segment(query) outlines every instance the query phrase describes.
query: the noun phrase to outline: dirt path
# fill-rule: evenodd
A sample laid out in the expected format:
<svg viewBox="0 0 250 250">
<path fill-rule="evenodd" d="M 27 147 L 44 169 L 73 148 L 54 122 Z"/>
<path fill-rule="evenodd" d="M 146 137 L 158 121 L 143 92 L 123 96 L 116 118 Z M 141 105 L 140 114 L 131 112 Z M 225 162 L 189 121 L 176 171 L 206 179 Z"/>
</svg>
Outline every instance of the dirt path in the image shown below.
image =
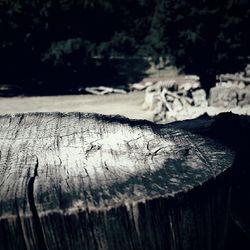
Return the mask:
<svg viewBox="0 0 250 250">
<path fill-rule="evenodd" d="M 72 112 L 76 111 L 83 112 L 92 112 L 106 114 L 117 114 L 125 116 L 134 119 L 146 119 L 150 120 L 152 116 L 150 112 L 142 109 L 142 105 L 144 98 L 144 92 L 130 92 L 128 95 L 114 94 L 102 96 L 88 95 L 77 95 L 57 96 L 35 97 L 22 97 L 0 98 L 0 114 L 14 113 L 39 112 Z"/>
</svg>

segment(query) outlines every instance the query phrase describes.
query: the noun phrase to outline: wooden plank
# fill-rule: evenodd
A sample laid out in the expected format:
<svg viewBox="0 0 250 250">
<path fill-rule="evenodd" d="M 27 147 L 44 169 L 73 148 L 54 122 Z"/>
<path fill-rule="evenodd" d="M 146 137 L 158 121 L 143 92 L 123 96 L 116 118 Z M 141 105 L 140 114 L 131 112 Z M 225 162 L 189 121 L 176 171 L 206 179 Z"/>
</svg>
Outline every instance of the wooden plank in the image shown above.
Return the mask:
<svg viewBox="0 0 250 250">
<path fill-rule="evenodd" d="M 112 117 L 93 114 L 73 113 L 36 113 L 30 114 L 5 115 L 0 118 L 0 249 L 39 249 L 167 249 L 207 249 L 222 249 L 223 239 L 222 235 L 227 219 L 227 203 L 229 188 L 227 181 L 213 181 L 225 177 L 219 177 L 232 165 L 234 154 L 231 150 L 211 139 L 206 138 L 169 126 L 162 127 L 146 121 L 133 121 L 120 117 Z M 195 229 L 200 236 L 197 241 L 188 243 L 194 235 Z M 217 222 L 221 222 L 217 229 L 212 224 Z M 217 240 L 216 244 L 211 242 Z"/>
</svg>

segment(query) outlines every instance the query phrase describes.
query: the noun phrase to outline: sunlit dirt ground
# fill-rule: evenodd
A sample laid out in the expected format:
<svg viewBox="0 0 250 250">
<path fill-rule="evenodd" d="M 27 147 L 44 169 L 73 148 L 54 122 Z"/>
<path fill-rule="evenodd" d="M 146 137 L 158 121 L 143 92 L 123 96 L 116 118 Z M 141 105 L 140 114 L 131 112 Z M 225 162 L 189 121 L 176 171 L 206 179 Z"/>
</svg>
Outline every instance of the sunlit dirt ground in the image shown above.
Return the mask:
<svg viewBox="0 0 250 250">
<path fill-rule="evenodd" d="M 32 112 L 91 112 L 104 114 L 121 115 L 133 119 L 144 119 L 152 121 L 153 119 L 153 115 L 152 111 L 143 109 L 143 102 L 145 93 L 143 92 L 131 92 L 127 94 L 111 94 L 102 96 L 92 95 L 76 95 L 54 96 L 30 97 L 0 97 L 0 114 L 8 114 Z M 211 116 L 213 116 L 221 112 L 226 112 L 231 111 L 238 114 L 250 115 L 250 105 L 249 105 L 242 108 L 238 107 L 231 109 L 208 107 L 204 110 L 203 108 L 197 107 L 190 110 L 190 115 L 187 114 L 178 118 L 185 119 L 196 118 L 206 112 Z M 169 122 L 174 120 L 170 119 Z"/>
<path fill-rule="evenodd" d="M 31 97 L 22 97 L 0 98 L 0 114 L 4 114 L 11 113 L 9 114 L 28 112 L 75 112 L 73 111 L 82 112 L 92 112 L 104 114 L 118 114 L 129 118 L 136 119 L 146 119 L 150 120 L 152 118 L 152 114 L 148 111 L 143 110 L 142 105 L 144 98 L 144 92 L 131 92 L 128 94 L 113 94 L 101 96 L 91 95 L 77 95 L 55 96 Z"/>
</svg>

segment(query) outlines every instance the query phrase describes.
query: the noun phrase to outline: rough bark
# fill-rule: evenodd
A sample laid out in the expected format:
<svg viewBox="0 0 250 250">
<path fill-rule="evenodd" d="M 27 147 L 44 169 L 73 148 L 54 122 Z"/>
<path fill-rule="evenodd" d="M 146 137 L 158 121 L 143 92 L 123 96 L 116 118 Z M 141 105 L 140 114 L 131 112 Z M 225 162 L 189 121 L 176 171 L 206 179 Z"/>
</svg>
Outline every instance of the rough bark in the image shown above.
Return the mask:
<svg viewBox="0 0 250 250">
<path fill-rule="evenodd" d="M 250 148 L 250 116 L 237 115 L 232 113 L 223 113 L 213 118 L 205 115 L 197 119 L 173 123 L 169 125 L 177 129 L 183 129 L 190 132 L 207 136 L 218 140 L 234 150 L 236 156 L 231 170 L 230 189 L 230 201 L 229 218 L 225 248 L 228 250 L 233 250 L 237 249 L 246 250 L 250 249 L 250 194 L 249 196 L 250 185 L 249 181 L 250 175 L 250 166 L 249 162 Z"/>
<path fill-rule="evenodd" d="M 58 113 L 38 113 L 32 114 L 5 115 L 0 118 L 0 249 L 172 249 L 223 249 L 227 233 L 230 207 L 230 172 L 234 157 L 234 152 L 217 141 L 170 126 L 163 126 L 144 121 L 133 121 L 120 117 L 111 117 L 91 114 L 73 113 L 66 114 Z"/>
</svg>

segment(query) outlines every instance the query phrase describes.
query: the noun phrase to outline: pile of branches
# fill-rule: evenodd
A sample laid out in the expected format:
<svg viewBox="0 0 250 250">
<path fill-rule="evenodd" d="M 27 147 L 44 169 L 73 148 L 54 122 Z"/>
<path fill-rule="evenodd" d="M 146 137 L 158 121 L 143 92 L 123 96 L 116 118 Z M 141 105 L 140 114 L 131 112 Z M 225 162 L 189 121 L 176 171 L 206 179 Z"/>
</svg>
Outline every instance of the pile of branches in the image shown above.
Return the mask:
<svg viewBox="0 0 250 250">
<path fill-rule="evenodd" d="M 218 113 L 222 111 L 230 111 L 244 113 L 244 110 L 250 110 L 250 65 L 247 65 L 244 72 L 238 72 L 234 74 L 224 74 L 218 76 L 216 86 L 210 89 L 209 95 L 207 99 L 205 90 L 201 88 L 200 82 L 198 76 L 180 76 L 162 80 L 142 82 L 141 84 L 134 84 L 134 89 L 145 89 L 145 98 L 143 106 L 146 109 L 150 110 L 153 114 L 153 120 L 156 122 L 169 122 L 177 120 L 191 119 L 199 116 L 207 112 Z"/>
<path fill-rule="evenodd" d="M 211 106 L 229 108 L 242 107 L 250 104 L 250 65 L 247 65 L 244 72 L 238 72 L 234 74 L 223 74 L 218 76 L 218 80 L 219 80 L 216 84 L 216 86 L 210 89 L 209 100 L 209 105 Z"/>
<path fill-rule="evenodd" d="M 198 76 L 184 76 L 182 77 L 176 77 L 168 79 L 169 80 L 160 81 L 150 84 L 148 83 L 144 85 L 151 85 L 146 88 L 145 93 L 145 98 L 143 106 L 144 109 L 150 109 L 153 113 L 153 119 L 155 122 L 164 121 L 170 121 L 176 120 L 182 117 L 185 118 L 186 116 L 191 117 L 190 110 L 191 107 L 206 107 L 208 104 L 206 97 L 206 92 L 201 88 Z"/>
</svg>

